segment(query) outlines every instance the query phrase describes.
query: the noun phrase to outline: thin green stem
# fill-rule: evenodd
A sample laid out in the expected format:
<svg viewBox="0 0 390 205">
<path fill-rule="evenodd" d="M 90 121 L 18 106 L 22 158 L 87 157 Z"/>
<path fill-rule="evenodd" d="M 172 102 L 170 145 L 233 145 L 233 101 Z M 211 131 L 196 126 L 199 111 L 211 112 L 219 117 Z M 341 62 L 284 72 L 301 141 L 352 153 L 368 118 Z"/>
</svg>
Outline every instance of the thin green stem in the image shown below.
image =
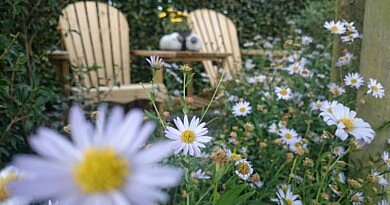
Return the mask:
<svg viewBox="0 0 390 205">
<path fill-rule="evenodd" d="M 324 176 L 322 177 L 321 181 L 316 197 L 316 202 L 318 202 L 320 194 L 322 190 L 325 180 L 326 179 L 328 174 L 333 168 L 339 160 L 347 154 L 350 150 L 350 148 L 349 148 L 343 153 L 345 154 L 343 154 L 336 158 L 336 159 L 332 164 L 325 172 Z"/>
<path fill-rule="evenodd" d="M 191 166 L 191 157 L 188 155 L 186 155 L 185 159 L 186 163 L 184 167 L 185 167 L 185 172 L 186 188 L 186 204 L 189 205 L 190 205 L 190 201 L 191 187 L 190 188 L 191 184 L 190 168 Z"/>
<path fill-rule="evenodd" d="M 204 192 L 204 194 L 200 197 L 196 203 L 196 205 L 200 204 L 202 199 L 214 188 L 214 186 L 210 186 L 207 190 L 208 191 Z"/>
<path fill-rule="evenodd" d="M 291 168 L 288 180 L 288 184 L 289 184 L 294 171 L 295 167 L 298 157 L 297 155 L 294 160 L 292 168 Z"/>
<path fill-rule="evenodd" d="M 166 125 L 165 125 L 164 121 L 161 116 L 155 102 L 155 97 L 151 95 L 142 83 L 140 83 L 144 90 L 144 91 L 148 96 L 150 100 L 157 115 L 161 125 L 163 126 L 164 130 L 166 129 Z M 152 93 L 154 89 L 155 79 L 156 71 L 153 68 L 152 84 Z"/>
<path fill-rule="evenodd" d="M 186 72 L 183 72 L 183 95 L 184 101 L 186 98 L 186 82 L 187 76 Z"/>
<path fill-rule="evenodd" d="M 225 68 L 222 73 L 221 77 L 218 82 L 217 86 L 214 92 L 212 97 L 209 102 L 207 107 L 206 108 L 206 109 L 202 115 L 201 119 L 200 120 L 201 123 L 204 117 L 208 111 L 210 107 L 214 100 L 215 96 L 217 92 L 218 91 L 223 79 L 225 72 L 227 68 Z"/>
</svg>

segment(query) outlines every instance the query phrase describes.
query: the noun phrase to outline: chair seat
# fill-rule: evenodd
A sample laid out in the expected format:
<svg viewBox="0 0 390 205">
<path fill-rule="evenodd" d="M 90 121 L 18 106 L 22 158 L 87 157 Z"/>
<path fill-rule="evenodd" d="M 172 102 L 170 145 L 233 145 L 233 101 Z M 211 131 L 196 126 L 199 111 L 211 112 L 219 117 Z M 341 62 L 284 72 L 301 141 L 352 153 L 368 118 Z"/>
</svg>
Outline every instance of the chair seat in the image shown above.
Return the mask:
<svg viewBox="0 0 390 205">
<path fill-rule="evenodd" d="M 121 103 L 127 103 L 136 100 L 149 100 L 149 96 L 146 92 L 157 92 L 156 99 L 157 102 L 162 102 L 167 99 L 167 91 L 166 87 L 162 84 L 155 84 L 154 87 L 155 90 L 153 91 L 153 85 L 149 83 L 144 84 L 131 84 L 111 87 L 107 86 L 100 86 L 97 88 L 82 89 L 78 88 L 72 88 L 72 91 L 81 94 L 82 92 L 82 96 L 92 100 L 95 102 L 101 102 L 103 101 Z"/>
</svg>

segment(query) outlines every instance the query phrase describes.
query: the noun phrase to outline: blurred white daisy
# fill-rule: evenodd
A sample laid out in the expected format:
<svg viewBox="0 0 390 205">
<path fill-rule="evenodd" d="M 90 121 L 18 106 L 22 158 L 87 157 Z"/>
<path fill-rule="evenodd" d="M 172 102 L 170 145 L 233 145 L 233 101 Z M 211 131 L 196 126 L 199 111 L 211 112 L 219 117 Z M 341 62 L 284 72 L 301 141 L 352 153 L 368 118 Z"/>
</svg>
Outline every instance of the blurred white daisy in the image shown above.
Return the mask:
<svg viewBox="0 0 390 205">
<path fill-rule="evenodd" d="M 254 64 L 252 59 L 247 59 L 245 63 L 245 66 L 244 66 L 246 70 L 250 70 L 254 68 L 256 65 Z"/>
<path fill-rule="evenodd" d="M 256 44 L 253 42 L 247 42 L 242 45 L 245 47 L 252 47 Z"/>
<path fill-rule="evenodd" d="M 339 86 L 334 83 L 329 83 L 328 87 L 330 92 L 335 96 L 336 96 L 336 97 L 341 95 L 345 93 L 345 89 L 340 86 Z"/>
<path fill-rule="evenodd" d="M 336 61 L 336 66 L 339 67 L 350 64 L 351 61 L 353 57 L 353 54 L 348 52 L 343 56 L 341 56 L 339 57 L 337 63 Z"/>
<path fill-rule="evenodd" d="M 309 69 L 305 68 L 304 68 L 300 70 L 299 74 L 303 77 L 308 78 L 312 76 L 312 74 Z"/>
<path fill-rule="evenodd" d="M 320 100 L 316 100 L 318 101 L 313 102 L 310 104 L 311 110 L 314 110 L 312 111 L 317 110 L 321 110 L 321 109 L 323 105 L 322 101 Z"/>
<path fill-rule="evenodd" d="M 201 179 L 210 179 L 211 177 L 205 173 L 205 172 L 200 169 L 199 168 L 196 172 L 192 172 L 191 175 L 191 177 Z"/>
<path fill-rule="evenodd" d="M 10 193 L 9 186 L 11 183 L 22 179 L 24 177 L 26 177 L 24 173 L 20 172 L 20 170 L 15 167 L 11 166 L 9 166 L 4 168 L 4 169 L 0 171 L 0 204 L 3 205 L 27 205 L 32 200 L 28 197 L 14 196 Z"/>
<path fill-rule="evenodd" d="M 300 54 L 299 53 L 295 53 L 293 54 L 288 56 L 287 60 L 291 63 L 300 62 L 301 58 Z"/>
<path fill-rule="evenodd" d="M 339 172 L 336 177 L 337 181 L 343 184 L 345 183 L 345 176 L 344 172 Z"/>
<path fill-rule="evenodd" d="M 344 79 L 345 85 L 349 86 L 354 87 L 357 89 L 358 89 L 362 86 L 364 82 L 363 77 L 362 77 L 357 73 L 348 73 L 345 77 Z"/>
<path fill-rule="evenodd" d="M 170 142 L 172 148 L 175 150 L 175 155 L 182 151 L 184 155 L 187 155 L 199 157 L 201 156 L 201 152 L 200 148 L 205 148 L 204 144 L 210 142 L 212 138 L 206 134 L 208 134 L 208 128 L 205 128 L 206 123 L 200 123 L 200 119 L 195 116 L 192 119 L 190 123 L 186 114 L 183 121 L 178 117 L 174 119 L 174 123 L 177 128 L 176 129 L 168 125 L 165 131 L 165 136 L 174 141 Z"/>
<path fill-rule="evenodd" d="M 266 78 L 266 76 L 264 75 L 256 75 L 252 77 L 250 77 L 247 79 L 248 83 L 254 84 L 261 83 L 265 82 Z"/>
<path fill-rule="evenodd" d="M 309 36 L 302 36 L 302 38 L 301 43 L 306 46 L 313 42 L 313 38 Z"/>
<path fill-rule="evenodd" d="M 327 113 L 332 114 L 332 107 L 334 107 L 339 104 L 341 104 L 337 101 L 331 101 L 333 102 L 327 101 L 323 101 L 322 104 L 321 111 Z"/>
<path fill-rule="evenodd" d="M 289 145 L 289 149 L 294 152 L 297 152 L 298 150 L 302 150 L 307 146 L 303 144 L 302 139 L 301 137 L 295 137 L 297 138 L 293 138 L 288 145 Z"/>
<path fill-rule="evenodd" d="M 340 196 L 341 192 L 339 191 L 339 187 L 335 184 L 328 184 L 329 188 L 333 191 L 332 192 L 338 196 Z"/>
<path fill-rule="evenodd" d="M 304 68 L 303 65 L 299 62 L 298 62 L 291 64 L 288 68 L 287 66 L 287 71 L 288 71 L 290 75 L 297 74 L 299 74 L 302 69 Z"/>
<path fill-rule="evenodd" d="M 295 142 L 295 140 L 298 136 L 297 132 L 293 129 L 283 128 L 282 127 L 279 131 L 278 135 L 281 137 L 282 141 L 286 144 L 290 144 L 294 142 Z"/>
<path fill-rule="evenodd" d="M 388 205 L 390 204 L 386 201 L 384 200 L 380 200 L 382 201 L 378 202 L 378 205 Z"/>
<path fill-rule="evenodd" d="M 278 188 L 277 193 L 276 193 L 278 198 L 274 198 L 270 200 L 274 202 L 275 202 L 280 205 L 302 205 L 302 201 L 300 200 L 299 199 L 299 195 L 294 195 L 289 186 L 285 191 L 283 188 Z"/>
<path fill-rule="evenodd" d="M 259 40 L 262 39 L 262 35 L 259 34 L 255 36 L 254 35 L 253 40 L 257 41 L 255 40 Z"/>
<path fill-rule="evenodd" d="M 253 169 L 250 163 L 245 159 L 241 159 L 235 163 L 236 168 L 235 172 L 240 178 L 244 180 L 248 180 L 248 178 L 252 175 L 253 171 Z"/>
<path fill-rule="evenodd" d="M 352 42 L 356 39 L 360 37 L 359 33 L 355 32 L 353 32 L 346 35 L 347 36 L 342 36 L 341 38 L 342 42 Z"/>
<path fill-rule="evenodd" d="M 243 101 L 241 101 L 237 103 L 233 106 L 232 111 L 232 113 L 236 116 L 245 116 L 251 113 L 251 111 L 252 107 L 251 107 L 249 102 Z"/>
<path fill-rule="evenodd" d="M 357 31 L 354 25 L 354 22 L 349 22 L 345 20 L 343 20 L 344 27 L 350 32 L 355 32 Z"/>
<path fill-rule="evenodd" d="M 336 22 L 332 20 L 333 21 L 327 22 L 324 23 L 324 27 L 332 33 L 335 34 L 343 34 L 347 31 L 346 30 L 343 23 L 339 21 Z"/>
<path fill-rule="evenodd" d="M 363 194 L 362 192 L 359 192 L 355 193 L 353 196 L 352 194 L 351 201 L 353 205 L 358 205 L 362 204 L 362 203 L 364 199 Z M 352 190 L 351 191 L 352 193 Z"/>
<path fill-rule="evenodd" d="M 382 158 L 384 162 L 387 167 L 388 170 L 390 170 L 390 160 L 389 153 L 385 151 L 382 155 Z"/>
<path fill-rule="evenodd" d="M 388 183 L 386 179 L 383 174 L 381 174 L 375 170 L 372 170 L 371 173 L 370 177 L 371 177 L 373 183 L 376 183 L 380 185 L 384 186 L 388 185 Z"/>
<path fill-rule="evenodd" d="M 274 123 L 272 123 L 268 128 L 268 132 L 270 133 L 277 134 L 279 130 L 279 127 Z"/>
<path fill-rule="evenodd" d="M 150 59 L 146 58 L 146 60 L 150 65 L 153 68 L 158 70 L 164 68 L 162 67 L 168 66 L 168 64 L 164 62 L 165 61 L 161 58 L 157 56 L 150 56 Z"/>
<path fill-rule="evenodd" d="M 343 154 L 344 154 L 345 150 L 344 147 L 340 146 L 337 146 L 333 148 L 333 153 L 335 156 L 339 156 Z"/>
<path fill-rule="evenodd" d="M 351 110 L 347 107 L 341 104 L 337 104 L 336 106 L 331 107 L 331 113 L 327 112 L 323 112 L 319 115 L 323 116 L 325 122 L 329 125 L 333 125 L 337 126 L 335 135 L 342 140 L 346 140 L 349 134 L 355 137 L 355 139 L 364 143 L 371 143 L 375 136 L 375 132 L 368 123 L 359 118 L 356 118 L 356 112 Z"/>
<path fill-rule="evenodd" d="M 369 81 L 368 85 L 368 89 L 367 94 L 371 94 L 375 97 L 377 98 L 381 98 L 385 95 L 383 85 L 382 87 L 381 83 L 377 82 L 377 80 L 370 78 Z"/>
<path fill-rule="evenodd" d="M 27 197 L 31 197 L 35 200 L 40 200 L 48 198 L 58 200 L 64 205 L 85 204 L 102 204 L 106 205 L 123 204 L 154 204 L 165 201 L 169 198 L 162 189 L 175 186 L 179 183 L 182 175 L 180 170 L 172 167 L 162 166 L 157 166 L 160 161 L 172 154 L 169 143 L 163 142 L 155 144 L 145 149 L 141 148 L 145 143 L 154 130 L 155 124 L 151 122 L 143 123 L 143 111 L 133 110 L 125 116 L 122 109 L 117 107 L 113 109 L 106 121 L 105 109 L 100 106 L 96 129 L 90 123 L 85 120 L 83 111 L 77 106 L 73 106 L 70 111 L 71 136 L 74 144 L 56 132 L 47 128 L 38 129 L 37 134 L 29 138 L 30 145 L 39 156 L 29 155 L 19 155 L 15 157 L 13 163 L 17 168 L 26 172 L 31 177 L 12 183 L 11 189 L 14 194 Z"/>
<path fill-rule="evenodd" d="M 280 100 L 280 99 L 287 100 L 291 99 L 292 95 L 291 97 L 291 89 L 287 87 L 276 87 L 275 91 L 277 95 L 277 99 Z"/>
</svg>

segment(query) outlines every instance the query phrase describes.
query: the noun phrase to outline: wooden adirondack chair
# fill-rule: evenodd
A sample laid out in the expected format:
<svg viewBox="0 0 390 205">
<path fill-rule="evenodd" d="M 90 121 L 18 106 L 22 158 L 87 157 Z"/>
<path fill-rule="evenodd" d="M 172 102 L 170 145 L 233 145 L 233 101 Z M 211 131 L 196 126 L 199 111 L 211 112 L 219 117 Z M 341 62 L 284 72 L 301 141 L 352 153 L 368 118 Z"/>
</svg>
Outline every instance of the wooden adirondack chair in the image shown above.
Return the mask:
<svg viewBox="0 0 390 205">
<path fill-rule="evenodd" d="M 224 15 L 220 13 L 213 10 L 207 9 L 201 9 L 193 11 L 189 15 L 189 27 L 192 29 L 193 33 L 198 34 L 202 39 L 204 44 L 200 52 L 230 53 L 234 54 L 226 60 L 223 66 L 224 67 L 228 68 L 228 75 L 235 76 L 242 68 L 241 52 L 239 44 L 236 27 L 232 21 Z M 212 61 L 202 61 L 206 71 L 209 75 L 211 85 L 214 87 L 216 86 L 218 79 L 218 72 L 217 67 L 213 66 Z"/>
<path fill-rule="evenodd" d="M 57 51 L 48 55 L 57 69 L 58 74 L 63 77 L 69 74 L 69 71 L 64 63 L 70 63 L 73 71 L 83 67 L 99 66 L 99 69 L 91 70 L 83 73 L 81 86 L 87 88 L 88 92 L 82 94 L 88 98 L 92 97 L 97 101 L 104 101 L 124 103 L 139 99 L 149 99 L 143 88 L 150 89 L 155 88 L 150 84 L 144 84 L 144 87 L 139 84 L 131 84 L 130 66 L 129 35 L 129 27 L 125 16 L 117 9 L 107 4 L 93 1 L 83 1 L 70 4 L 63 10 L 59 20 L 59 28 L 66 51 Z M 166 90 L 163 84 L 161 75 L 159 78 L 157 100 L 160 101 L 166 99 Z M 73 87 L 73 91 L 80 92 L 80 89 Z M 121 86 L 117 87 L 115 82 L 119 82 Z M 103 97 L 103 99 L 95 98 L 98 95 Z"/>
</svg>

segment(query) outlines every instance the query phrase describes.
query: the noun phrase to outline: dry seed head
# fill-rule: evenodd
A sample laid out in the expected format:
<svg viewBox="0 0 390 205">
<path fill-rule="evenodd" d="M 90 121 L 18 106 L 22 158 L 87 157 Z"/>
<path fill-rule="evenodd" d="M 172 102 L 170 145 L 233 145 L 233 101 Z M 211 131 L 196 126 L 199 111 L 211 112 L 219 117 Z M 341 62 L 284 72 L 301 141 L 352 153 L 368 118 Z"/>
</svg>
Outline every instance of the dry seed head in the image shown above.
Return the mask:
<svg viewBox="0 0 390 205">
<path fill-rule="evenodd" d="M 215 150 L 211 153 L 210 157 L 214 162 L 219 163 L 223 163 L 227 161 L 227 155 L 225 151 L 221 149 L 217 149 Z"/>
<path fill-rule="evenodd" d="M 232 138 L 236 138 L 237 137 L 237 133 L 233 131 L 233 132 L 230 133 L 230 137 Z"/>
<path fill-rule="evenodd" d="M 244 127 L 247 132 L 252 132 L 254 129 L 254 125 L 252 123 L 248 122 L 244 124 Z"/>
<path fill-rule="evenodd" d="M 259 144 L 260 148 L 266 148 L 268 146 L 266 142 L 260 142 Z"/>
<path fill-rule="evenodd" d="M 260 177 L 258 173 L 254 173 L 256 174 L 252 174 L 249 179 L 251 182 L 256 182 L 260 181 Z"/>
</svg>

